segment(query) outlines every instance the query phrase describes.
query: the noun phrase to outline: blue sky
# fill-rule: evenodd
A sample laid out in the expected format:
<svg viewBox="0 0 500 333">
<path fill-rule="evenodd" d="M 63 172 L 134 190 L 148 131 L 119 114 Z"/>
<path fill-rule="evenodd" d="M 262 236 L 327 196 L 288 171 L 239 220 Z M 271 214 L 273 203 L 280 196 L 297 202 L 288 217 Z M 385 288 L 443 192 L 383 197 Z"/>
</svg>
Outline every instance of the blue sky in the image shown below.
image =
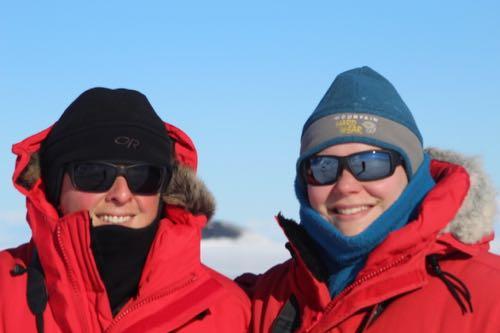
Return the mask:
<svg viewBox="0 0 500 333">
<path fill-rule="evenodd" d="M 385 75 L 397 88 L 414 114 L 427 146 L 435 146 L 480 156 L 496 187 L 500 189 L 499 158 L 500 130 L 500 26 L 498 22 L 499 4 L 494 1 L 461 2 L 451 1 L 422 1 L 409 4 L 401 1 L 355 2 L 317 1 L 257 1 L 242 3 L 231 1 L 87 1 L 80 4 L 56 1 L 49 3 L 10 2 L 3 4 L 0 13 L 0 187 L 0 245 L 13 245 L 30 237 L 24 218 L 24 200 L 10 185 L 14 159 L 9 150 L 12 144 L 48 126 L 56 120 L 68 104 L 83 91 L 94 86 L 134 88 L 145 93 L 162 118 L 183 129 L 193 138 L 200 155 L 199 173 L 218 200 L 217 218 L 233 221 L 277 239 L 280 235 L 272 217 L 280 210 L 290 217 L 298 217 L 298 206 L 293 191 L 294 167 L 298 152 L 301 127 L 337 74 L 353 67 L 368 65 Z"/>
</svg>

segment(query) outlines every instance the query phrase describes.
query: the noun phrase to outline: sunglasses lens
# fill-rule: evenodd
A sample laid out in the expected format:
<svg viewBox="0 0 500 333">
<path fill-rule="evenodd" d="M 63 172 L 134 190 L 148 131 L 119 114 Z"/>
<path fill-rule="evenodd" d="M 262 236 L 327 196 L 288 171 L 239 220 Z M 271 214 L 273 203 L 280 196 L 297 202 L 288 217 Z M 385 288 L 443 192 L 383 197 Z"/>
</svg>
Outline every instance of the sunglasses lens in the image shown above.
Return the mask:
<svg viewBox="0 0 500 333">
<path fill-rule="evenodd" d="M 108 190 L 112 185 L 116 177 L 116 169 L 109 165 L 94 163 L 80 163 L 73 166 L 73 178 L 75 187 L 81 191 L 96 192 L 102 192 Z"/>
<path fill-rule="evenodd" d="M 369 181 L 381 179 L 389 176 L 392 172 L 392 168 L 391 157 L 389 153 L 384 151 L 375 151 L 371 152 L 364 152 L 357 154 L 351 156 L 348 160 L 349 167 L 355 178 L 361 181 Z"/>
<path fill-rule="evenodd" d="M 139 165 L 127 168 L 127 172 L 126 176 L 129 188 L 132 192 L 140 194 L 150 194 L 157 193 L 160 189 L 162 183 L 164 171 L 162 168 L 150 165 Z"/>
<path fill-rule="evenodd" d="M 312 184 L 321 185 L 330 184 L 335 182 L 337 177 L 339 166 L 339 161 L 336 157 L 330 156 L 313 156 L 309 161 L 308 183 Z"/>
<path fill-rule="evenodd" d="M 372 181 L 382 179 L 390 176 L 394 172 L 396 161 L 392 162 L 395 157 L 388 151 L 366 151 L 342 157 L 324 155 L 319 155 L 311 157 L 306 164 L 306 180 L 309 185 L 328 185 L 336 182 L 338 176 L 342 171 L 341 169 L 347 165 L 350 172 L 358 181 Z"/>
<path fill-rule="evenodd" d="M 151 165 L 136 165 L 121 167 L 111 164 L 99 162 L 83 162 L 71 165 L 69 169 L 74 185 L 78 190 L 88 192 L 104 192 L 110 189 L 118 175 L 124 175 L 127 181 L 128 186 L 131 192 L 138 194 L 151 194 L 158 193 L 162 185 L 166 173 L 164 168 Z"/>
</svg>

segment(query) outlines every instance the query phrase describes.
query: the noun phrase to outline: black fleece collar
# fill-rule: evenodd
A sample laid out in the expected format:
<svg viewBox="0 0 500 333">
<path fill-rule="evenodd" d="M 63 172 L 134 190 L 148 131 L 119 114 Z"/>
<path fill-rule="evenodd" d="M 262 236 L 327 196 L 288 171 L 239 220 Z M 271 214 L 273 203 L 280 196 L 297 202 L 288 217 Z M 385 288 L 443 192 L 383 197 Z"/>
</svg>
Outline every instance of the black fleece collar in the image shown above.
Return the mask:
<svg viewBox="0 0 500 333">
<path fill-rule="evenodd" d="M 106 288 L 110 305 L 113 315 L 115 315 L 128 300 L 136 295 L 143 268 L 158 227 L 158 219 L 148 226 L 140 229 L 136 229 L 115 225 L 108 225 L 96 227 L 91 227 L 91 247 L 98 270 Z"/>
</svg>

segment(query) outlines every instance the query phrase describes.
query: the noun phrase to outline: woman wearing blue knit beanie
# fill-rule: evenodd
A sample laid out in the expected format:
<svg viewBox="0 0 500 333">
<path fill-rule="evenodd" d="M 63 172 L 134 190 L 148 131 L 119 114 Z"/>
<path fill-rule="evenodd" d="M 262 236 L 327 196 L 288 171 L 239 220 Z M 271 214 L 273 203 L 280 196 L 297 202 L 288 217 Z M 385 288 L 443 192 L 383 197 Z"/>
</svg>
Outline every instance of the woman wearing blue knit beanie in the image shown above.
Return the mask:
<svg viewBox="0 0 500 333">
<path fill-rule="evenodd" d="M 293 258 L 259 276 L 245 274 L 237 280 L 250 290 L 254 305 L 252 332 L 500 332 L 500 258 L 488 252 L 488 243 L 493 237 L 493 222 L 495 207 L 495 193 L 477 161 L 451 152 L 423 148 L 422 136 L 410 111 L 390 81 L 368 67 L 361 67 L 339 74 L 303 127 L 300 152 L 296 167 L 295 191 L 300 204 L 300 224 L 279 215 L 277 219 L 289 240 L 287 246 Z"/>
</svg>

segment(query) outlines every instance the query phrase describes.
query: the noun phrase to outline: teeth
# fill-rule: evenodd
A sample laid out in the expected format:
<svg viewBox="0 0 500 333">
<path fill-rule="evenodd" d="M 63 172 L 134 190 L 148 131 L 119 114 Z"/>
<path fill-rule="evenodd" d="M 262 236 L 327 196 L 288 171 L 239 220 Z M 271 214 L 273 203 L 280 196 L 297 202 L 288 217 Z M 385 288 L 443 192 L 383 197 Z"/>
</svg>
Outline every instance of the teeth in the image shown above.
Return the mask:
<svg viewBox="0 0 500 333">
<path fill-rule="evenodd" d="M 340 214 L 345 215 L 349 215 L 358 213 L 365 210 L 369 209 L 369 206 L 358 206 L 360 207 L 345 208 L 341 208 L 343 209 L 337 208 L 336 211 Z"/>
<path fill-rule="evenodd" d="M 131 218 L 131 216 L 117 216 L 107 215 L 103 215 L 99 217 L 102 221 L 109 223 L 118 224 L 124 223 L 130 220 Z"/>
</svg>

